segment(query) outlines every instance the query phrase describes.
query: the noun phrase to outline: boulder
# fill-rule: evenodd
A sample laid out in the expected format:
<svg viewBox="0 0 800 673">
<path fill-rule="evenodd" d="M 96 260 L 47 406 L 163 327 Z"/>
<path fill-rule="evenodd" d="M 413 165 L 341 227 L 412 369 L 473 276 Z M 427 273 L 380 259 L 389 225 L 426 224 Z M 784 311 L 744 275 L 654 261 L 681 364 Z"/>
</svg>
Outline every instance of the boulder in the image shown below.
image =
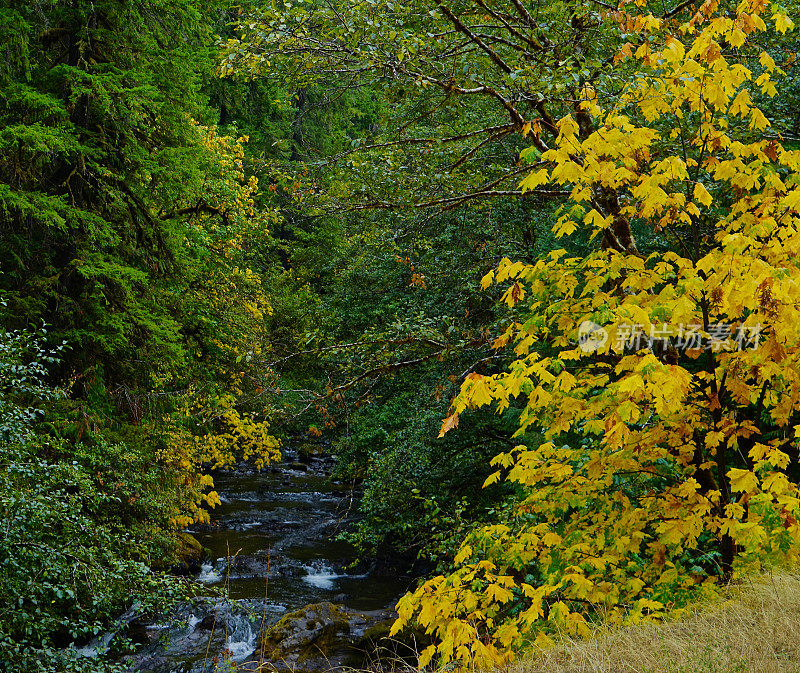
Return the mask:
<svg viewBox="0 0 800 673">
<path fill-rule="evenodd" d="M 263 652 L 270 660 L 290 665 L 319 658 L 327 658 L 337 650 L 348 644 L 346 637 L 349 633 L 352 616 L 343 609 L 329 602 L 324 602 L 310 605 L 286 615 L 265 633 L 257 647 L 257 652 Z"/>
<path fill-rule="evenodd" d="M 393 646 L 395 640 L 387 638 L 390 627 L 396 617 L 392 611 L 386 610 L 359 612 L 340 605 L 325 602 L 311 605 L 286 615 L 259 640 L 255 653 L 265 670 L 272 670 L 278 673 L 314 673 L 320 671 L 339 672 L 362 669 L 382 659 L 385 654 L 391 655 L 386 661 L 396 662 L 409 657 L 405 653 L 399 654 Z"/>
<path fill-rule="evenodd" d="M 351 657 L 348 662 L 352 668 L 371 668 L 368 664 L 378 662 L 388 662 L 395 665 L 389 668 L 416 668 L 419 653 L 429 645 L 433 644 L 432 637 L 422 630 L 408 626 L 397 634 L 390 636 L 391 629 L 397 617 L 393 612 L 379 621 L 374 621 L 370 623 L 356 643 L 353 649 L 361 657 Z"/>
<path fill-rule="evenodd" d="M 177 532 L 177 547 L 175 553 L 177 563 L 173 570 L 180 573 L 185 572 L 192 573 L 199 572 L 202 560 L 205 555 L 205 551 L 199 541 L 192 535 L 185 532 Z"/>
</svg>

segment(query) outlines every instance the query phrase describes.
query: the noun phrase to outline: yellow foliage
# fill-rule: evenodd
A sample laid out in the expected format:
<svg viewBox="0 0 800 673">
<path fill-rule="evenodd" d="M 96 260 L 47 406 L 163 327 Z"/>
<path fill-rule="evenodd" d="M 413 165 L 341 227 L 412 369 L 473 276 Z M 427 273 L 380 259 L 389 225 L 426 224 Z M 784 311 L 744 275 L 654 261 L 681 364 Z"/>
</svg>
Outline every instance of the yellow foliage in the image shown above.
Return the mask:
<svg viewBox="0 0 800 673">
<path fill-rule="evenodd" d="M 172 419 L 165 419 L 169 428 L 164 439 L 166 446 L 160 457 L 165 464 L 178 466 L 184 477 L 185 511 L 173 517 L 173 524 L 180 529 L 194 523 L 209 522 L 208 512 L 203 505 L 213 508 L 221 502 L 214 488 L 213 478 L 202 471 L 230 467 L 243 460 L 251 460 L 258 469 L 280 459 L 279 441 L 269 434 L 269 424 L 265 421 L 257 421 L 236 409 L 237 396 L 231 393 L 208 397 L 194 396 L 195 391 L 190 391 L 183 416 L 190 420 L 189 427 L 179 426 Z"/>
<path fill-rule="evenodd" d="M 571 200 L 553 229 L 560 236 L 584 227 L 603 242 L 603 249 L 579 259 L 560 251 L 530 266 L 504 259 L 480 284 L 511 283 L 503 299 L 512 307 L 524 296 L 530 320 L 515 324 L 497 344 L 514 343 L 517 358 L 505 373 L 488 376 L 470 374 L 453 404 L 450 420 L 471 409 L 493 404 L 501 412 L 517 398 L 523 405 L 516 437 L 545 437 L 497 456 L 486 486 L 506 477 L 522 494 L 508 525 L 487 526 L 473 533 L 456 556 L 452 573 L 429 580 L 400 601 L 394 632 L 414 622 L 437 640 L 423 658 L 462 667 L 503 665 L 516 649 L 549 641 L 547 633 L 587 634 L 590 620 L 624 621 L 651 620 L 696 594 L 715 592 L 717 573 L 729 577 L 767 563 L 800 560 L 800 490 L 793 477 L 797 464 L 800 391 L 800 154 L 759 133 L 770 125 L 751 92 L 772 93 L 776 62 L 758 46 L 768 2 L 742 2 L 734 15 L 707 1 L 679 32 L 647 12 L 635 19 L 637 30 L 652 35 L 637 48 L 624 46 L 619 57 L 638 61 L 637 75 L 605 109 L 591 96 L 592 124 L 578 124 L 573 114 L 557 120 L 558 139 L 540 158 L 549 164 L 522 181 L 523 191 L 552 182 L 571 189 Z M 638 220 L 673 236 L 675 250 L 645 257 L 632 244 L 616 239 L 619 220 Z M 748 67 L 728 57 L 729 47 L 749 49 L 767 73 L 755 79 Z M 661 157 L 663 141 L 657 128 L 676 128 L 682 151 Z M 622 205 L 612 216 L 598 210 L 600 197 L 613 193 Z M 792 29 L 792 21 L 777 9 L 772 20 L 778 32 Z M 578 339 L 585 324 L 605 338 L 585 344 Z M 717 568 L 702 567 L 697 557 L 711 547 Z M 533 352 L 542 342 L 550 346 L 547 356 Z"/>
</svg>

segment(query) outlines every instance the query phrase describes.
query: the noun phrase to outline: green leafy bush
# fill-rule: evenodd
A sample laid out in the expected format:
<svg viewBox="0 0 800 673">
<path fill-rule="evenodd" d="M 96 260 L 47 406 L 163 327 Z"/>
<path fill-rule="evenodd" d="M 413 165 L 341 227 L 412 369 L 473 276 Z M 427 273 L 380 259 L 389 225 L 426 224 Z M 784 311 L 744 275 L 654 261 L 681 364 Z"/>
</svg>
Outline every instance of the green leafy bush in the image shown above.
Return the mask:
<svg viewBox="0 0 800 673">
<path fill-rule="evenodd" d="M 46 383 L 47 366 L 58 364 L 58 352 L 44 347 L 45 332 L 0 331 L 0 509 L 4 514 L 0 527 L 0 671 L 96 671 L 108 668 L 104 660 L 82 656 L 74 645 L 85 645 L 100 633 L 114 628 L 115 618 L 136 601 L 143 612 L 181 593 L 180 583 L 152 573 L 145 562 L 157 548 L 161 555 L 169 551 L 169 539 L 159 531 L 158 522 L 166 527 L 168 513 L 163 496 L 155 488 L 158 476 L 141 453 L 130 452 L 125 446 L 90 437 L 72 446 L 66 440 L 36 431 L 49 419 L 40 406 L 62 395 Z"/>
</svg>

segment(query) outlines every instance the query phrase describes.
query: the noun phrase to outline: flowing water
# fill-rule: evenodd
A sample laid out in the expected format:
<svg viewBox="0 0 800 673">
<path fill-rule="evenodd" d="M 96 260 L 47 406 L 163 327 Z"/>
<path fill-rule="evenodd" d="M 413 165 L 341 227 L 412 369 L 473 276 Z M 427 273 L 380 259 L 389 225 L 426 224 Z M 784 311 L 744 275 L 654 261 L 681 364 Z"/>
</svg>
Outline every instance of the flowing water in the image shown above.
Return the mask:
<svg viewBox="0 0 800 673">
<path fill-rule="evenodd" d="M 258 632 L 278 621 L 283 614 L 314 603 L 328 601 L 362 613 L 366 619 L 385 619 L 399 596 L 408 588 L 409 579 L 380 573 L 355 565 L 356 553 L 350 545 L 336 538 L 347 527 L 356 506 L 349 486 L 329 480 L 332 464 L 330 458 L 316 457 L 305 463 L 287 463 L 262 471 L 243 469 L 215 475 L 215 487 L 222 501 L 212 513 L 212 524 L 190 530 L 210 553 L 196 579 L 205 586 L 223 588 L 225 595 L 181 606 L 177 622 L 142 623 L 140 639 L 146 643 L 127 663 L 135 670 L 161 672 L 210 673 L 218 661 L 251 662 L 253 669 Z M 285 458 L 296 458 L 289 451 Z"/>
</svg>

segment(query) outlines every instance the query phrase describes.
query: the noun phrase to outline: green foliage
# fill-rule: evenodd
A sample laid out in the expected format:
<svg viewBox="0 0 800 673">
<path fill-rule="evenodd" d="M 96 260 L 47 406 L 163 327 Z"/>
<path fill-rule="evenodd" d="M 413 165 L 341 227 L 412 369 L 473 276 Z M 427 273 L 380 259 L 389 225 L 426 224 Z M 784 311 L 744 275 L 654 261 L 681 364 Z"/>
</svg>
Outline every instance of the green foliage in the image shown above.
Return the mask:
<svg viewBox="0 0 800 673">
<path fill-rule="evenodd" d="M 56 339 L 70 344 L 57 373 L 70 384 L 71 404 L 63 405 L 60 426 L 71 426 L 73 440 L 126 423 L 142 429 L 137 440 L 153 448 L 163 433 L 162 420 L 183 408 L 182 392 L 202 384 L 209 396 L 231 393 L 231 370 L 242 356 L 261 348 L 265 318 L 271 310 L 259 277 L 248 267 L 246 249 L 264 237 L 277 216 L 256 206 L 258 181 L 244 170 L 243 137 L 223 135 L 207 124 L 215 118 L 202 88 L 213 73 L 214 24 L 228 3 L 108 1 L 38 4 L 4 3 L 3 28 L 18 46 L 4 73 L 7 94 L 0 105 L 0 235 L 5 265 L 0 285 L 8 304 L 1 321 L 12 328 L 45 321 Z"/>
<path fill-rule="evenodd" d="M 43 328 L 36 333 L 21 331 L 0 331 L 0 442 L 6 443 L 23 444 L 29 440 L 34 422 L 43 411 L 32 405 L 57 398 L 60 394 L 43 384 L 47 366 L 56 363 L 59 352 L 63 350 L 63 346 L 52 350 L 46 348 L 45 342 L 47 330 Z M 0 300 L 0 307 L 5 303 Z"/>
<path fill-rule="evenodd" d="M 187 227 L 174 213 L 205 198 L 208 158 L 189 119 L 208 117 L 198 88 L 211 68 L 211 33 L 198 12 L 198 4 L 165 2 L 80 2 L 51 4 L 40 9 L 34 4 L 4 2 L 2 30 L 13 35 L 17 47 L 4 67 L 4 94 L 0 110 L 0 218 L 2 225 L 0 244 L 6 252 L 2 285 L 18 325 L 42 318 L 73 347 L 65 363 L 80 368 L 101 364 L 114 383 L 137 376 L 160 360 L 171 360 L 176 368 L 186 361 L 174 285 L 168 278 L 192 259 L 184 244 Z"/>
<path fill-rule="evenodd" d="M 64 650 L 71 643 L 83 644 L 112 627 L 121 607 L 137 602 L 143 611 L 174 595 L 180 595 L 179 588 L 165 577 L 151 574 L 147 562 L 170 550 L 168 537 L 153 526 L 159 518 L 166 531 L 167 521 L 164 515 L 164 492 L 155 491 L 161 474 L 141 460 L 130 460 L 123 447 L 98 442 L 95 457 L 65 455 L 63 444 L 38 441 L 24 447 L 3 444 L 0 460 L 0 503 L 5 514 L 0 545 L 0 597 L 0 666 L 12 671 L 71 670 L 101 670 L 102 662 L 80 660 L 73 649 Z M 105 484 L 102 474 L 117 481 Z"/>
<path fill-rule="evenodd" d="M 290 245 L 292 268 L 276 275 L 270 283 L 275 306 L 270 332 L 276 353 L 266 356 L 278 362 L 285 409 L 297 431 L 323 427 L 339 460 L 338 476 L 362 483 L 361 519 L 352 537 L 364 553 L 407 562 L 420 554 L 435 562 L 461 529 L 480 517 L 498 496 L 496 490 L 481 491 L 493 450 L 502 450 L 513 427 L 513 412 L 506 419 L 487 414 L 469 420 L 459 433 L 440 441 L 435 438 L 460 376 L 475 367 L 494 372 L 506 358 L 491 350 L 490 323 L 507 320 L 508 311 L 494 309 L 492 296 L 477 293 L 486 260 L 512 254 L 533 258 L 544 245 L 529 227 L 530 210 L 523 204 L 497 204 L 489 220 L 466 212 L 444 215 L 434 220 L 398 222 L 382 215 L 296 221 L 311 230 L 307 237 Z M 316 391 L 316 399 L 301 391 Z"/>
<path fill-rule="evenodd" d="M 61 395 L 45 383 L 46 367 L 58 363 L 58 354 L 43 348 L 40 333 L 0 332 L 0 429 L 0 505 L 4 514 L 0 535 L 0 666 L 5 671 L 105 671 L 104 660 L 85 659 L 67 645 L 86 642 L 111 627 L 121 607 L 137 602 L 140 610 L 146 610 L 182 593 L 177 583 L 149 572 L 148 560 L 169 557 L 168 516 L 175 499 L 165 481 L 165 474 L 144 454 L 130 452 L 127 447 L 93 438 L 73 448 L 66 441 L 33 432 L 50 419 L 40 407 Z"/>
<path fill-rule="evenodd" d="M 135 601 L 141 611 L 182 592 L 179 584 L 158 574 L 175 562 L 175 526 L 205 514 L 197 504 L 219 502 L 203 464 L 258 454 L 265 445 L 273 457 L 277 442 L 266 434 L 263 406 L 242 403 L 264 374 L 248 364 L 261 348 L 270 306 L 258 275 L 249 268 L 247 250 L 265 237 L 277 215 L 258 207 L 258 182 L 244 167 L 243 136 L 218 134 L 205 88 L 212 76 L 216 24 L 224 15 L 228 2 L 109 0 L 22 3 L 0 0 L 0 34 L 9 48 L 0 70 L 0 246 L 3 272 L 0 285 L 0 503 L 4 516 L 0 537 L 0 670 L 103 670 L 106 658 L 85 659 L 64 648 L 89 643 Z M 223 420 L 204 412 L 187 429 L 175 423 L 193 404 L 206 410 L 223 399 Z"/>
</svg>

